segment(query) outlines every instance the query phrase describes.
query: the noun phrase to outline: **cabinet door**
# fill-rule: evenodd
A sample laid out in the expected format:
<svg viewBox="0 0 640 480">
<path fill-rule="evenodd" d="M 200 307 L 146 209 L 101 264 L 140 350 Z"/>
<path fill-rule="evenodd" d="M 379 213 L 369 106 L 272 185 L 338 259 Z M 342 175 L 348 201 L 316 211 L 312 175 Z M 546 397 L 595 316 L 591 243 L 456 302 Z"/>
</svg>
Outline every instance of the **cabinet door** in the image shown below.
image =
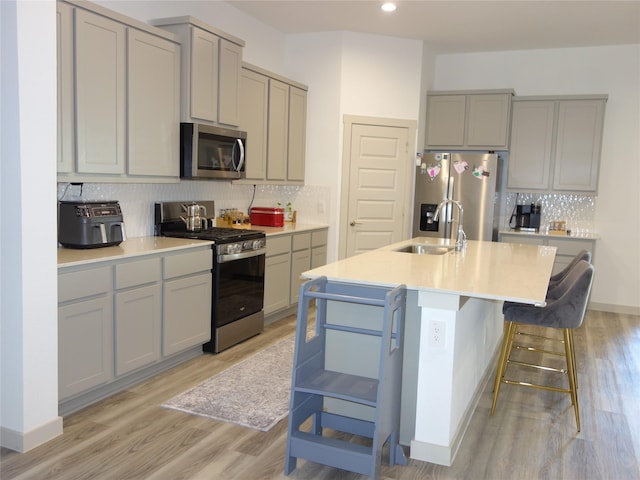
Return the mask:
<svg viewBox="0 0 640 480">
<path fill-rule="evenodd" d="M 117 22 L 81 9 L 76 9 L 75 30 L 76 87 L 77 171 L 81 173 L 105 173 L 120 174 L 124 173 L 125 152 L 126 51 L 125 44 L 125 27 Z"/>
<path fill-rule="evenodd" d="M 242 56 L 242 47 L 224 39 L 219 39 L 219 104 L 218 123 L 234 126 L 238 126 L 240 122 L 239 104 L 240 96 Z"/>
<path fill-rule="evenodd" d="M 175 177 L 179 176 L 179 137 L 180 103 L 180 50 L 177 44 L 136 29 L 128 28 L 128 174 Z"/>
<path fill-rule="evenodd" d="M 267 180 L 278 180 L 282 181 L 286 180 L 286 175 L 288 136 L 289 94 L 289 85 L 273 79 L 269 79 L 268 139 L 267 146 L 268 150 L 267 161 Z"/>
<path fill-rule="evenodd" d="M 302 273 L 310 269 L 311 263 L 311 254 L 310 249 L 306 249 L 304 250 L 292 252 L 291 271 L 291 282 L 290 303 L 294 304 L 298 302 L 300 285 L 306 280 L 301 278 Z"/>
<path fill-rule="evenodd" d="M 206 273 L 168 281 L 164 281 L 163 355 L 170 355 L 194 346 L 205 343 L 211 339 L 211 311 L 212 277 L 210 273 Z"/>
<path fill-rule="evenodd" d="M 284 254 L 265 257 L 265 280 L 264 303 L 264 314 L 268 315 L 279 310 L 289 307 L 291 276 L 291 255 L 287 253 Z"/>
<path fill-rule="evenodd" d="M 464 146 L 464 141 L 465 122 L 466 108 L 466 95 L 434 95 L 427 98 L 427 114 L 426 141 L 427 147 L 448 146 Z"/>
<path fill-rule="evenodd" d="M 193 119 L 213 122 L 217 122 L 218 102 L 218 80 L 219 38 L 209 32 L 200 29 L 196 27 L 191 27 L 191 82 L 190 115 Z"/>
<path fill-rule="evenodd" d="M 597 191 L 604 112 L 605 100 L 563 100 L 559 102 L 553 185 L 554 190 L 573 191 L 586 191 L 593 192 Z"/>
<path fill-rule="evenodd" d="M 242 84 L 242 95 L 240 101 L 240 128 L 247 132 L 246 163 L 245 167 L 246 179 L 264 180 L 266 176 L 267 148 L 267 135 L 269 82 L 268 77 L 243 68 L 241 80 Z"/>
<path fill-rule="evenodd" d="M 311 269 L 316 268 L 325 265 L 327 262 L 327 245 L 312 248 L 311 265 Z"/>
<path fill-rule="evenodd" d="M 112 295 L 107 295 L 99 298 L 68 304 L 58 308 L 59 399 L 63 399 L 110 381 L 113 377 L 113 322 Z"/>
<path fill-rule="evenodd" d="M 305 178 L 306 131 L 307 96 L 307 92 L 302 89 L 296 87 L 290 86 L 289 107 L 288 159 L 287 170 L 287 177 L 288 181 L 304 182 Z"/>
<path fill-rule="evenodd" d="M 56 2 L 57 12 L 57 115 L 57 172 L 62 173 L 69 173 L 74 171 L 75 157 L 74 124 L 74 81 L 73 58 L 73 9 L 68 3 Z"/>
<path fill-rule="evenodd" d="M 116 375 L 121 375 L 159 360 L 161 356 L 161 343 L 162 293 L 160 284 L 154 284 L 148 286 L 117 293 L 115 303 L 116 312 L 115 319 L 115 342 L 116 350 L 115 357 Z"/>
<path fill-rule="evenodd" d="M 510 153 L 508 163 L 508 172 L 507 187 L 511 189 L 540 190 L 548 190 L 549 184 L 553 138 L 555 101 L 515 101 L 513 105 L 513 110 Z"/>
<path fill-rule="evenodd" d="M 468 110 L 466 132 L 466 145 L 470 147 L 508 147 L 508 138 L 509 116 L 511 109 L 511 94 L 480 94 L 478 95 L 469 95 L 467 99 L 468 103 Z"/>
</svg>

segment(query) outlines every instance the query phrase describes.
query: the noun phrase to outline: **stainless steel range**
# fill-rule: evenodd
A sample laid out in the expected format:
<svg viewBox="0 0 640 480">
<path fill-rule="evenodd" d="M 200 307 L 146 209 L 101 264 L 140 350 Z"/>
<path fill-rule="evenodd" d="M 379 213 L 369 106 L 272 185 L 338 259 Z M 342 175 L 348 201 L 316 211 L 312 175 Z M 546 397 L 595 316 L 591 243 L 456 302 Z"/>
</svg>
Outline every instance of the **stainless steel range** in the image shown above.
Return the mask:
<svg viewBox="0 0 640 480">
<path fill-rule="evenodd" d="M 214 226 L 215 206 L 213 201 L 199 201 L 197 202 L 156 202 L 155 207 L 155 233 L 159 236 L 199 239 L 213 241 L 214 259 L 212 267 L 213 283 L 212 294 L 211 341 L 203 345 L 203 351 L 214 353 L 219 352 L 261 332 L 264 326 L 263 300 L 266 244 L 264 231 L 235 228 L 220 228 Z"/>
</svg>

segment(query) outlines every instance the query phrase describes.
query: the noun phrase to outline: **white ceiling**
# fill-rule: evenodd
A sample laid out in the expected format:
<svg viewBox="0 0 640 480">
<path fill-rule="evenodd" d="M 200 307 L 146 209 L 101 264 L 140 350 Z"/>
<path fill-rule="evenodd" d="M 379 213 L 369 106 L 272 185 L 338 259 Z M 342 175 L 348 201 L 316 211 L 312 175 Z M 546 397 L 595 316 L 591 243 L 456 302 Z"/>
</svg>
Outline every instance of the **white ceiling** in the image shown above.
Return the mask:
<svg viewBox="0 0 640 480">
<path fill-rule="evenodd" d="M 447 0 L 397 0 L 398 9 L 394 13 L 386 14 L 379 9 L 383 1 L 369 0 L 344 1 L 338 0 L 294 0 L 282 1 L 260 0 L 240 0 L 227 2 L 249 15 L 285 34 L 336 31 L 349 31 L 424 40 L 437 52 L 444 53 L 556 48 L 640 43 L 640 0 L 602 0 L 598 1 L 582 0 Z"/>
</svg>

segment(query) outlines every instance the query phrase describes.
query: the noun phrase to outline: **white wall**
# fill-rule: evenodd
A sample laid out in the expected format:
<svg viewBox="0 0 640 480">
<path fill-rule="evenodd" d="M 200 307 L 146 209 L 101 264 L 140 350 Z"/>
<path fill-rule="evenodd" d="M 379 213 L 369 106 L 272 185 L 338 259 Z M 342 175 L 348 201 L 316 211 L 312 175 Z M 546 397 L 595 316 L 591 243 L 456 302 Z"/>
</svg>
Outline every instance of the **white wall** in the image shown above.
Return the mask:
<svg viewBox="0 0 640 480">
<path fill-rule="evenodd" d="M 437 56 L 434 89 L 446 90 L 469 89 L 513 88 L 518 95 L 609 94 L 606 110 L 599 187 L 596 203 L 595 226 L 601 237 L 596 246 L 595 259 L 596 273 L 591 301 L 605 308 L 615 308 L 637 312 L 640 306 L 640 214 L 637 209 L 640 201 L 640 45 L 622 46 L 445 55 Z"/>
<path fill-rule="evenodd" d="M 325 186 L 330 189 L 330 224 L 337 227 L 330 230 L 330 243 L 328 249 L 328 257 L 330 261 L 337 259 L 337 251 L 339 230 L 340 195 L 342 164 L 343 116 L 350 115 L 390 118 L 419 121 L 422 72 L 422 43 L 414 40 L 369 35 L 347 32 L 293 35 L 287 37 L 287 68 L 295 78 L 309 86 L 306 183 Z"/>
<path fill-rule="evenodd" d="M 2 63 L 1 86 L 2 110 L 1 214 L 2 220 L 1 243 L 1 372 L 2 384 L 0 402 L 1 414 L 2 445 L 20 451 L 29 449 L 62 432 L 62 421 L 57 412 L 57 269 L 55 189 L 56 167 L 56 46 L 55 1 L 31 2 L 4 0 L 0 2 Z"/>
</svg>

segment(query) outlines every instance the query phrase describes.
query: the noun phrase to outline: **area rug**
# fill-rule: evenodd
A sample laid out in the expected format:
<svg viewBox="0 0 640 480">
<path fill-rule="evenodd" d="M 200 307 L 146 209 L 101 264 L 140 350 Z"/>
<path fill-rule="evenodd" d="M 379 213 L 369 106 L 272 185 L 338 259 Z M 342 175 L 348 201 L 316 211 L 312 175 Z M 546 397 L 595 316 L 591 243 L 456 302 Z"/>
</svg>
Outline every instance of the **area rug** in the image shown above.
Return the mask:
<svg viewBox="0 0 640 480">
<path fill-rule="evenodd" d="M 162 404 L 163 407 L 217 420 L 232 423 L 262 431 L 267 431 L 288 415 L 294 346 L 294 337 L 292 336 L 250 357 Z"/>
</svg>

